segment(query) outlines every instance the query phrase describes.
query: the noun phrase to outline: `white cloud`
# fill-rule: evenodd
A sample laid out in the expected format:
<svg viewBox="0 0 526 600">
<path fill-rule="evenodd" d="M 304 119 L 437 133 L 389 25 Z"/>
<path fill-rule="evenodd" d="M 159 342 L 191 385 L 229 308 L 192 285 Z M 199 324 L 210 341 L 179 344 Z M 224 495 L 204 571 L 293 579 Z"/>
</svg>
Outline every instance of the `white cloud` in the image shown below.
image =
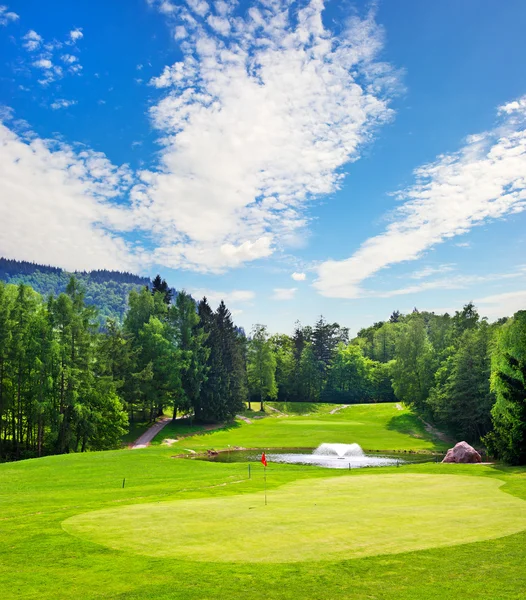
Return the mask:
<svg viewBox="0 0 526 600">
<path fill-rule="evenodd" d="M 65 54 L 61 56 L 62 61 L 68 64 L 72 64 L 78 61 L 78 57 L 75 56 L 71 54 Z"/>
<path fill-rule="evenodd" d="M 526 112 L 526 96 L 522 97 L 499 107 L 499 113 L 503 113 L 508 115 L 512 114 L 516 112 Z"/>
<path fill-rule="evenodd" d="M 520 310 L 526 310 L 526 290 L 521 290 L 517 291 L 504 293 L 479 298 L 474 301 L 479 310 L 479 313 L 487 317 L 492 320 L 507 316 L 511 316 L 516 312 Z"/>
<path fill-rule="evenodd" d="M 208 4 L 205 0 L 186 0 L 187 3 L 190 9 L 194 12 L 199 16 L 203 17 L 209 12 L 210 8 Z"/>
<path fill-rule="evenodd" d="M 69 147 L 33 136 L 28 139 L 21 138 L 0 123 L 0 248 L 0 255 L 60 266 L 71 270 L 100 268 L 137 270 L 147 262 L 140 249 L 134 249 L 114 232 L 123 232 L 133 228 L 133 214 L 124 206 L 112 204 L 111 200 L 124 193 L 131 183 L 131 174 L 126 167 L 117 168 L 102 154 L 87 150 L 76 153 Z"/>
<path fill-rule="evenodd" d="M 398 194 L 399 199 L 405 201 L 396 211 L 394 220 L 382 234 L 369 239 L 347 260 L 329 260 L 318 266 L 318 277 L 314 285 L 322 295 L 329 297 L 354 298 L 369 294 L 361 288 L 362 282 L 390 265 L 419 258 L 427 249 L 457 235 L 465 233 L 475 226 L 506 215 L 523 211 L 526 207 L 526 102 L 522 100 L 506 105 L 506 118 L 494 130 L 468 138 L 464 146 L 457 153 L 439 156 L 436 162 L 421 167 L 415 172 L 417 180 L 414 185 Z"/>
<path fill-rule="evenodd" d="M 526 267 L 522 265 L 517 267 L 515 271 L 504 273 L 490 273 L 483 275 L 460 275 L 428 281 L 398 289 L 386 291 L 372 291 L 364 292 L 364 297 L 387 298 L 402 295 L 413 294 L 427 291 L 440 289 L 444 290 L 465 289 L 471 286 L 479 284 L 514 279 L 523 279 L 526 275 Z"/>
<path fill-rule="evenodd" d="M 207 18 L 207 22 L 210 27 L 223 36 L 227 36 L 230 32 L 231 26 L 229 20 L 225 18 L 211 15 Z"/>
<path fill-rule="evenodd" d="M 273 292 L 275 292 L 271 298 L 275 300 L 293 300 L 296 292 L 298 288 L 274 288 Z"/>
<path fill-rule="evenodd" d="M 176 26 L 174 30 L 174 39 L 177 40 L 181 40 L 187 37 L 187 32 L 185 27 L 183 26 Z"/>
<path fill-rule="evenodd" d="M 83 36 L 82 28 L 75 28 L 74 30 L 70 31 L 69 36 L 70 40 L 74 43 L 85 36 Z"/>
<path fill-rule="evenodd" d="M 63 108 L 67 108 L 69 107 L 77 104 L 77 101 L 74 100 L 58 99 L 55 101 L 50 105 L 53 110 L 57 110 Z"/>
<path fill-rule="evenodd" d="M 302 281 L 306 280 L 306 274 L 301 272 L 293 272 L 291 276 L 293 280 L 298 281 Z"/>
<path fill-rule="evenodd" d="M 38 60 L 33 63 L 34 66 L 43 69 L 52 69 L 54 64 L 50 61 L 52 60 L 42 58 Z"/>
<path fill-rule="evenodd" d="M 8 10 L 8 7 L 4 5 L 0 5 L 0 26 L 5 26 L 12 22 L 13 22 L 19 19 L 19 15 L 13 12 Z"/>
<path fill-rule="evenodd" d="M 437 274 L 448 272 L 454 270 L 454 265 L 450 264 L 444 264 L 437 267 L 428 266 L 416 271 L 409 275 L 410 278 L 415 279 L 421 279 Z"/>
<path fill-rule="evenodd" d="M 265 3 L 265 9 L 250 8 L 243 17 L 231 16 L 230 3 L 215 3 L 216 16 L 205 19 L 211 6 L 195 0 L 186 6 L 151 0 L 150 4 L 166 15 L 174 31 L 184 26 L 186 37 L 181 47 L 185 58 L 165 68 L 150 84 L 169 91 L 151 110 L 153 122 L 161 133 L 164 145 L 160 170 L 142 172 L 142 183 L 134 191 L 134 200 L 146 226 L 162 241 L 157 255 L 170 267 L 215 272 L 269 255 L 309 225 L 306 215 L 308 201 L 338 189 L 343 178 L 341 167 L 359 158 L 361 146 L 370 140 L 375 127 L 392 117 L 387 101 L 391 93 L 384 86 L 395 79 L 389 67 L 375 59 L 382 46 L 382 32 L 371 15 L 362 20 L 353 17 L 338 36 L 322 25 L 323 2 L 313 0 L 299 10 L 283 0 Z M 231 24 L 228 39 L 217 33 L 219 18 Z"/>
<path fill-rule="evenodd" d="M 456 243 L 455 246 L 463 248 L 467 248 L 471 246 L 471 243 L 469 242 L 458 242 L 460 243 Z"/>
<path fill-rule="evenodd" d="M 31 53 L 39 50 L 39 55 L 38 59 L 32 61 L 32 66 L 45 71 L 38 81 L 41 85 L 46 86 L 55 81 L 63 78 L 65 73 L 76 74 L 80 74 L 82 70 L 78 56 L 72 53 L 78 50 L 74 46 L 74 39 L 70 36 L 75 32 L 70 32 L 66 41 L 62 42 L 55 40 L 46 44 L 42 38 L 35 30 L 30 30 L 22 39 L 24 40 L 23 47 Z M 58 52 L 65 44 L 72 46 L 70 53 L 66 53 L 59 55 Z M 59 58 L 66 65 L 63 67 L 56 64 Z M 82 38 L 81 30 L 76 30 Z"/>
<path fill-rule="evenodd" d="M 26 49 L 30 51 L 34 51 L 38 49 L 41 44 L 43 39 L 37 32 L 33 30 L 29 30 L 23 37 L 24 42 L 23 45 Z"/>
<path fill-rule="evenodd" d="M 219 304 L 222 300 L 226 303 L 244 303 L 251 302 L 255 297 L 255 292 L 248 290 L 233 290 L 228 292 L 224 291 L 219 291 L 201 288 L 200 288 L 186 290 L 191 294 L 194 299 L 199 300 L 206 297 L 210 304 Z"/>
</svg>

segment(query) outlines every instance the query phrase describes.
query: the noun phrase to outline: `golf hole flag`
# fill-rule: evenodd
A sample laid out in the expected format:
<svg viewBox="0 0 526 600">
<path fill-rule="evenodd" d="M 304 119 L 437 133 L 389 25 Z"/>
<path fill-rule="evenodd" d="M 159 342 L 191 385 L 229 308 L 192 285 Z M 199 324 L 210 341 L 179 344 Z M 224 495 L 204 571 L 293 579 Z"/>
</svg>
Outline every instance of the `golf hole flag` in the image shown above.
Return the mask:
<svg viewBox="0 0 526 600">
<path fill-rule="evenodd" d="M 266 457 L 264 452 L 263 451 L 261 458 L 261 462 L 266 468 L 267 466 L 267 462 Z"/>
</svg>

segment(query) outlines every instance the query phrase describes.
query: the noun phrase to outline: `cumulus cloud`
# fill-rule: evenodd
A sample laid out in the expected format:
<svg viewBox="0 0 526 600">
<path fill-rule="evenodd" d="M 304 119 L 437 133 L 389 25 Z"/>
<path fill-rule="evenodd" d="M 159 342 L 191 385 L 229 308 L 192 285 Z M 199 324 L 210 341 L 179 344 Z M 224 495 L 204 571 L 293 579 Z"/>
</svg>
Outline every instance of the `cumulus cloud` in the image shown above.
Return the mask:
<svg viewBox="0 0 526 600">
<path fill-rule="evenodd" d="M 31 66 L 42 71 L 39 77 L 38 81 L 42 86 L 46 86 L 53 82 L 61 79 L 67 74 L 80 74 L 83 68 L 79 63 L 79 57 L 73 53 L 78 51 L 76 47 L 71 47 L 71 52 L 59 55 L 57 53 L 65 44 L 73 46 L 75 40 L 80 38 L 78 36 L 74 39 L 70 36 L 75 32 L 70 32 L 65 41 L 54 40 L 50 42 L 46 42 L 35 30 L 29 30 L 22 38 L 23 42 L 23 46 L 31 55 Z M 59 58 L 64 63 L 63 67 L 58 64 Z M 79 32 L 81 38 L 83 33 L 79 30 L 74 30 Z M 38 50 L 38 58 L 34 57 Z"/>
<path fill-rule="evenodd" d="M 77 28 L 69 32 L 69 39 L 74 43 L 83 38 L 84 37 L 83 35 L 82 28 Z"/>
<path fill-rule="evenodd" d="M 45 59 L 43 58 L 38 60 L 33 63 L 34 66 L 43 69 L 51 69 L 53 68 L 53 64 L 49 59 Z"/>
<path fill-rule="evenodd" d="M 9 130 L 4 124 L 0 124 L 0 242 L 0 255 L 61 266 L 71 270 L 100 268 L 137 270 L 146 260 L 141 254 L 140 248 L 133 248 L 122 238 L 122 233 L 133 228 L 133 216 L 127 208 L 111 201 L 120 197 L 132 184 L 132 175 L 126 167 L 115 167 L 104 155 L 87 150 L 75 152 L 70 147 L 41 139 L 33 135 L 26 139 Z"/>
<path fill-rule="evenodd" d="M 313 286 L 326 297 L 353 298 L 371 294 L 361 288 L 362 282 L 390 265 L 419 258 L 428 249 L 487 221 L 523 211 L 526 207 L 526 100 L 522 98 L 503 106 L 498 112 L 504 117 L 493 130 L 469 137 L 462 148 L 456 153 L 439 156 L 436 161 L 416 169 L 416 184 L 398 193 L 398 199 L 404 202 L 395 212 L 394 220 L 383 233 L 369 239 L 348 259 L 324 261 L 318 268 L 318 277 Z"/>
<path fill-rule="evenodd" d="M 273 293 L 272 299 L 277 300 L 293 300 L 296 292 L 298 288 L 274 288 Z"/>
<path fill-rule="evenodd" d="M 24 41 L 23 46 L 29 51 L 35 51 L 41 46 L 43 39 L 37 32 L 33 30 L 29 30 L 22 38 Z"/>
<path fill-rule="evenodd" d="M 0 5 L 0 26 L 5 26 L 12 22 L 13 22 L 19 19 L 19 15 L 13 12 L 8 10 L 8 7 L 4 5 Z"/>
<path fill-rule="evenodd" d="M 359 158 L 361 146 L 369 141 L 376 127 L 392 117 L 388 104 L 394 75 L 390 67 L 378 61 L 383 35 L 371 14 L 362 19 L 353 17 L 337 35 L 322 23 L 323 1 L 313 0 L 298 10 L 285 0 L 277 0 L 253 6 L 240 17 L 232 10 L 232 2 L 209 3 L 196 0 L 176 5 L 165 0 L 149 0 L 166 17 L 176 37 L 185 39 L 182 43 L 183 59 L 166 67 L 149 84 L 168 92 L 151 108 L 151 119 L 163 138 L 160 169 L 141 172 L 142 183 L 134 188 L 134 201 L 146 227 L 150 227 L 161 242 L 157 255 L 170 267 L 215 272 L 268 256 L 308 225 L 307 206 L 310 200 L 338 189 L 342 180 L 341 167 Z"/>
<path fill-rule="evenodd" d="M 302 281 L 306 280 L 306 274 L 302 272 L 293 272 L 291 276 L 293 280 L 298 281 Z"/>
<path fill-rule="evenodd" d="M 78 57 L 75 56 L 71 54 L 65 54 L 61 56 L 62 61 L 68 64 L 72 64 L 78 61 Z"/>
<path fill-rule="evenodd" d="M 77 101 L 74 100 L 58 99 L 55 101 L 50 105 L 53 110 L 57 110 L 63 108 L 67 108 L 69 107 L 77 104 Z"/>
</svg>

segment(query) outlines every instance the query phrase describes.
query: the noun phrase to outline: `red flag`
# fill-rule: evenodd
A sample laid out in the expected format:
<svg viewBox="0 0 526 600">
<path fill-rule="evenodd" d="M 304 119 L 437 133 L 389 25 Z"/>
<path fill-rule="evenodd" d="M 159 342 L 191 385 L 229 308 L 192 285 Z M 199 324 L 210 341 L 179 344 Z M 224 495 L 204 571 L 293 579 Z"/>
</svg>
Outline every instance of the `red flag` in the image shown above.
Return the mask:
<svg viewBox="0 0 526 600">
<path fill-rule="evenodd" d="M 263 451 L 261 458 L 261 462 L 266 468 L 267 466 L 267 462 L 266 457 L 264 452 Z"/>
</svg>

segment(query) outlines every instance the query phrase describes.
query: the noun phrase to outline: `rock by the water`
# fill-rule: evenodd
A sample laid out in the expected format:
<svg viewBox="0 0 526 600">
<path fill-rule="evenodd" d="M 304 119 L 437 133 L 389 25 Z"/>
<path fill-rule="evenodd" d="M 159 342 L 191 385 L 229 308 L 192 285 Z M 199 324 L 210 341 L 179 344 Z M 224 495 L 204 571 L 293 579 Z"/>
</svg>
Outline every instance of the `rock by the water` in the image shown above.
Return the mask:
<svg viewBox="0 0 526 600">
<path fill-rule="evenodd" d="M 464 441 L 461 441 L 454 446 L 454 448 L 449 449 L 445 457 L 442 462 L 445 463 L 478 463 L 482 462 L 481 456 L 474 448 Z"/>
</svg>

